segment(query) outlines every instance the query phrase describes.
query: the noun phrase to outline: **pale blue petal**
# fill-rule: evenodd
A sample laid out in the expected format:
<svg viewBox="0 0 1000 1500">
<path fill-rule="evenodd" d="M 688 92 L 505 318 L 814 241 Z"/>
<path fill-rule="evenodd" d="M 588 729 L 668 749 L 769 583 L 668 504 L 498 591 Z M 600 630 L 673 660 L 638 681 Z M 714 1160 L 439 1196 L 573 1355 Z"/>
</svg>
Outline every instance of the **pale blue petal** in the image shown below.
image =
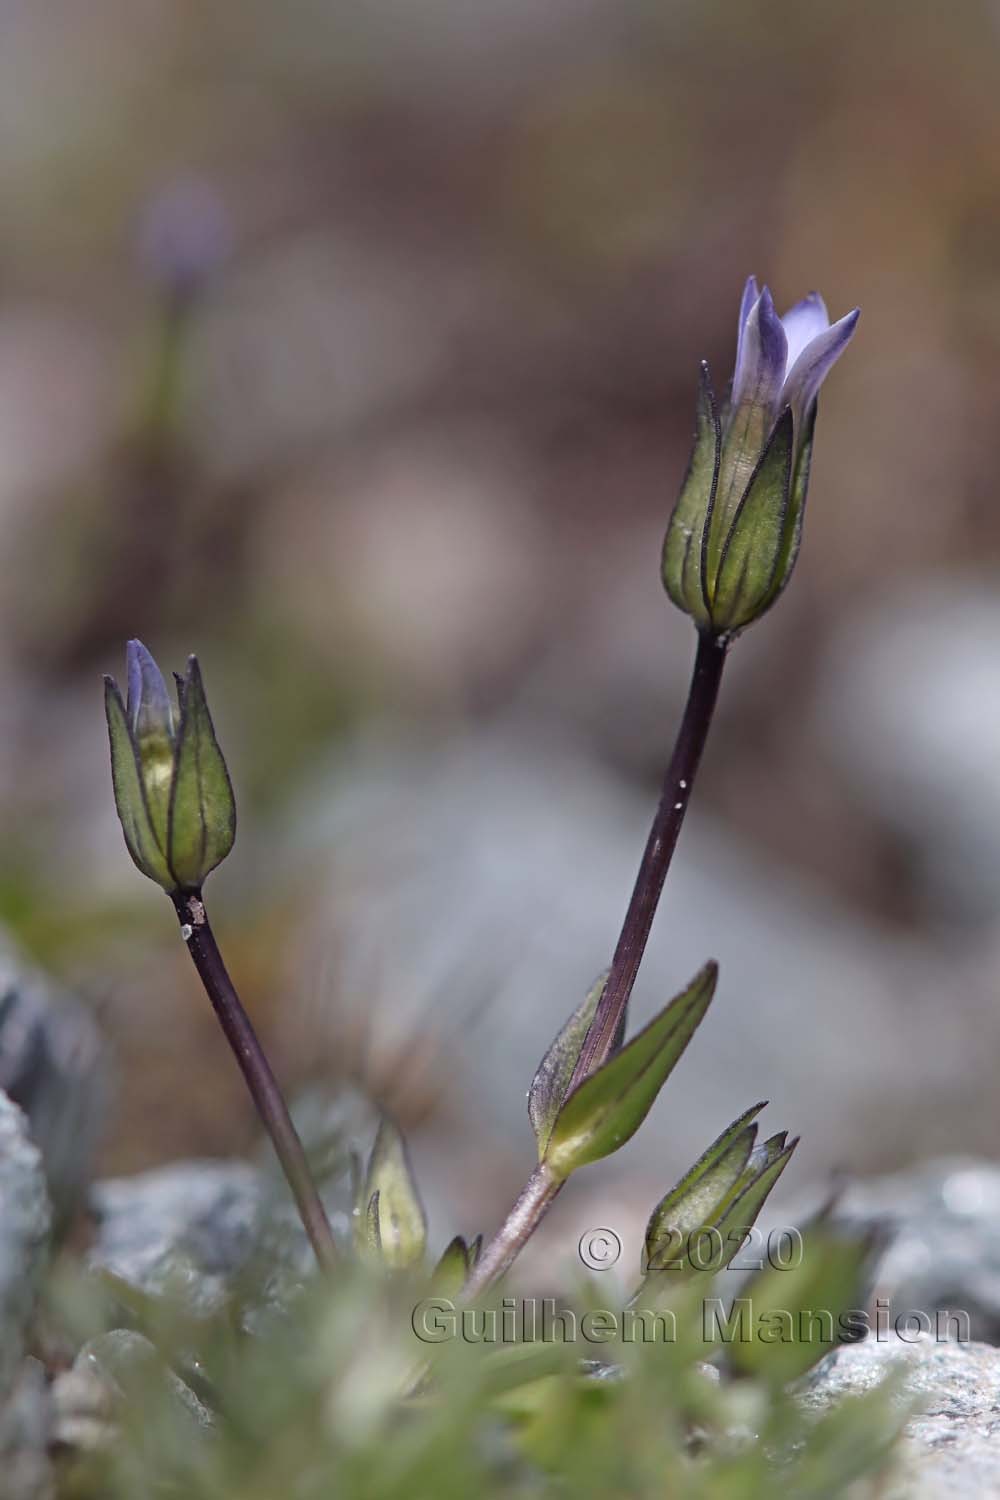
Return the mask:
<svg viewBox="0 0 1000 1500">
<path fill-rule="evenodd" d="M 127 646 L 127 716 L 133 735 L 139 740 L 151 735 L 173 736 L 173 715 L 168 691 L 163 677 L 155 661 L 145 646 L 139 640 L 130 640 Z"/>
<path fill-rule="evenodd" d="M 810 342 L 831 326 L 826 306 L 819 293 L 811 292 L 783 315 L 781 319 L 788 342 L 786 369 L 790 371 L 801 354 Z"/>
<path fill-rule="evenodd" d="M 765 410 L 772 420 L 777 413 L 787 355 L 787 340 L 783 326 L 775 311 L 770 292 L 766 286 L 748 314 L 744 327 L 744 335 L 732 391 L 732 410 L 734 414 L 745 404 Z"/>
<path fill-rule="evenodd" d="M 801 430 L 802 420 L 816 396 L 823 381 L 849 342 L 854 332 L 860 313 L 855 309 L 812 340 L 801 353 L 791 369 L 781 392 L 781 405 L 792 406 L 797 431 Z"/>
<path fill-rule="evenodd" d="M 744 343 L 746 325 L 751 311 L 760 296 L 756 277 L 751 275 L 746 282 L 742 296 L 739 317 L 736 359 L 734 370 L 734 384 L 738 378 L 740 370 Z"/>
</svg>

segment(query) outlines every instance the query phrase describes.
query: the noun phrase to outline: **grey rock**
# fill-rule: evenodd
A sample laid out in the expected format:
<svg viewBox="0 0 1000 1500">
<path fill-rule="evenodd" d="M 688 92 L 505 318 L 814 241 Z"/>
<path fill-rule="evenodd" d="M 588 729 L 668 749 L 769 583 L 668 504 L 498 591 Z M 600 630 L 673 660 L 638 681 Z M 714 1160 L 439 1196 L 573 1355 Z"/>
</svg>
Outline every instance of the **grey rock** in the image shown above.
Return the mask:
<svg viewBox="0 0 1000 1500">
<path fill-rule="evenodd" d="M 92 1452 L 108 1447 L 114 1442 L 118 1431 L 115 1416 L 115 1396 L 106 1383 L 90 1370 L 78 1370 L 75 1366 L 58 1375 L 52 1384 L 51 1395 L 53 1416 L 52 1439 L 54 1445 L 82 1452 Z"/>
<path fill-rule="evenodd" d="M 436 1141 L 414 1141 L 414 1157 L 432 1209 L 436 1195 L 471 1228 L 499 1214 L 533 1149 L 523 1097 L 543 1050 L 611 956 L 653 812 L 655 794 L 629 788 L 573 747 L 511 725 L 450 744 L 363 740 L 305 792 L 302 821 L 286 834 L 288 860 L 315 873 L 312 922 L 288 991 L 313 997 L 298 1013 L 303 1036 L 343 1057 L 360 1036 L 365 1066 L 410 1090 L 424 1068 L 423 1114 L 430 1099 L 443 1116 L 441 1169 Z M 968 1119 L 968 1098 L 981 1095 L 977 1129 L 1000 1126 L 991 1060 L 1000 1046 L 1000 1017 L 991 998 L 963 995 L 963 1006 L 941 1006 L 941 991 L 956 982 L 945 961 L 916 938 L 891 936 L 839 906 L 828 893 L 737 843 L 694 802 L 636 988 L 634 1026 L 681 987 L 710 954 L 720 959 L 721 977 L 713 1007 L 646 1124 L 611 1167 L 617 1182 L 627 1172 L 647 1209 L 736 1114 L 759 1097 L 772 1100 L 767 1126 L 806 1132 L 809 1174 L 849 1162 L 855 1169 L 941 1149 L 950 1120 Z M 480 1164 L 459 1188 L 454 1154 L 463 1149 Z"/>
<path fill-rule="evenodd" d="M 879 1487 L 880 1500 L 978 1500 L 1000 1493 L 1000 1350 L 979 1343 L 941 1342 L 923 1334 L 910 1344 L 893 1334 L 880 1341 L 871 1335 L 860 1343 L 839 1348 L 820 1363 L 801 1386 L 800 1399 L 807 1409 L 822 1413 L 843 1397 L 867 1393 L 895 1369 L 903 1376 L 897 1399 L 902 1413 L 913 1402 L 919 1410 L 908 1420 L 894 1471 L 885 1488 Z"/>
<path fill-rule="evenodd" d="M 97 1233 L 87 1256 L 91 1269 L 106 1272 L 146 1296 L 170 1296 L 195 1316 L 207 1316 L 220 1307 L 239 1285 L 245 1314 L 257 1328 L 262 1311 L 284 1305 L 315 1270 L 315 1261 L 286 1185 L 270 1167 L 237 1160 L 180 1161 L 136 1175 L 97 1182 L 91 1194 Z M 343 1192 L 336 1187 L 324 1195 L 335 1233 L 346 1235 L 349 1223 Z M 314 1101 L 311 1110 L 317 1122 L 329 1121 L 331 1115 Z"/>
<path fill-rule="evenodd" d="M 890 1236 L 875 1270 L 875 1294 L 887 1301 L 889 1322 L 910 1312 L 923 1312 L 936 1326 L 938 1313 L 968 1314 L 967 1333 L 974 1339 L 1000 1345 L 1000 1167 L 971 1157 L 934 1160 L 888 1176 L 855 1182 L 846 1187 L 836 1205 L 835 1220 L 858 1230 L 882 1224 Z M 794 1211 L 784 1217 L 803 1222 L 817 1205 L 803 1203 L 801 1214 Z M 942 1330 L 948 1320 L 942 1315 Z"/>
<path fill-rule="evenodd" d="M 52 1470 L 48 1450 L 52 1433 L 51 1404 L 44 1367 L 34 1358 L 26 1358 L 22 1363 L 11 1391 L 0 1407 L 0 1473 L 4 1500 L 49 1500 L 54 1493 Z"/>
<path fill-rule="evenodd" d="M 184 1435 L 196 1439 L 214 1428 L 216 1417 L 167 1363 L 152 1343 L 133 1330 L 117 1329 L 91 1339 L 81 1349 L 70 1370 L 58 1376 L 53 1384 L 54 1440 L 62 1446 L 90 1452 L 111 1445 L 117 1435 L 117 1413 L 122 1400 L 131 1394 L 144 1401 L 166 1400 Z"/>
<path fill-rule="evenodd" d="M 28 1136 L 27 1122 L 21 1110 L 0 1090 L 0 1400 L 9 1391 L 20 1362 L 24 1331 L 32 1313 L 38 1280 L 46 1258 L 50 1227 L 50 1209 L 40 1152 Z"/>
<path fill-rule="evenodd" d="M 154 1296 L 170 1292 L 193 1313 L 204 1316 L 218 1307 L 229 1292 L 234 1278 L 248 1265 L 261 1239 L 267 1180 L 259 1169 L 244 1161 L 180 1161 L 129 1177 L 104 1180 L 95 1184 L 90 1198 L 97 1222 L 95 1239 L 87 1258 L 92 1269 L 109 1273 L 142 1293 Z"/>
<path fill-rule="evenodd" d="M 89 1181 L 95 1146 L 103 1123 L 108 1092 L 107 1059 L 98 1028 L 87 1008 L 24 962 L 0 938 L 0 1086 L 23 1109 L 30 1123 L 31 1136 L 42 1151 L 57 1227 L 69 1220 Z"/>
<path fill-rule="evenodd" d="M 879 593 L 877 603 L 868 610 L 853 608 L 846 613 L 815 686 L 816 725 L 823 743 L 850 776 L 852 795 L 861 800 L 874 820 L 889 825 L 905 838 L 912 878 L 922 890 L 926 921 L 997 922 L 996 872 L 1000 866 L 1000 695 L 997 691 L 996 663 L 1000 649 L 1000 600 L 993 580 L 980 577 L 924 578 Z"/>
</svg>

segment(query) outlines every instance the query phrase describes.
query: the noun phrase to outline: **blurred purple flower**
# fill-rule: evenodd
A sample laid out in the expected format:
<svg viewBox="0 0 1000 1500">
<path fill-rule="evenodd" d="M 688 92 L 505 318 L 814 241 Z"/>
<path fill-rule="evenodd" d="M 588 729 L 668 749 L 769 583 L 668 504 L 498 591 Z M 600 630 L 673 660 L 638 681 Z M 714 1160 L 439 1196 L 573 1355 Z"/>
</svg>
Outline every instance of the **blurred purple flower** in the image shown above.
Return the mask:
<svg viewBox="0 0 1000 1500">
<path fill-rule="evenodd" d="M 155 282 L 176 294 L 189 294 L 205 284 L 227 260 L 232 250 L 232 227 L 229 213 L 221 196 L 211 184 L 197 176 L 179 177 L 155 193 L 145 206 L 140 219 L 138 235 L 139 255 L 146 274 Z"/>
</svg>

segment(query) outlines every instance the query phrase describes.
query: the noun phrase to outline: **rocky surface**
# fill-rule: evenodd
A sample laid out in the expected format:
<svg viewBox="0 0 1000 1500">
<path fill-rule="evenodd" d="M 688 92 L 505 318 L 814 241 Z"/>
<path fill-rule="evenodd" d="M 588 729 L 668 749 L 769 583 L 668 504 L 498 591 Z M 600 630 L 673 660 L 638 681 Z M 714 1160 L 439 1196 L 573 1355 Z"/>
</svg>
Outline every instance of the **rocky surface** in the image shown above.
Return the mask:
<svg viewBox="0 0 1000 1500">
<path fill-rule="evenodd" d="M 53 1493 L 53 1479 L 49 1448 L 52 1437 L 52 1412 L 45 1369 L 37 1359 L 27 1358 L 22 1362 L 12 1387 L 0 1405 L 0 1490 L 4 1500 L 49 1500 Z"/>
<path fill-rule="evenodd" d="M 495 1220 L 533 1153 L 523 1096 L 543 1049 L 609 959 L 648 829 L 656 794 L 630 789 L 574 747 L 511 725 L 448 745 L 393 739 L 360 743 L 305 794 L 302 821 L 288 833 L 287 855 L 298 872 L 315 868 L 314 926 L 287 992 L 306 997 L 297 1012 L 304 1039 L 375 1073 L 383 1094 L 404 1118 L 414 1097 L 423 1117 L 443 1115 L 440 1197 L 444 1210 L 477 1215 L 453 1227 L 476 1230 Z M 720 984 L 712 1009 L 645 1126 L 607 1171 L 599 1167 L 587 1180 L 615 1185 L 631 1173 L 639 1233 L 649 1207 L 743 1106 L 769 1097 L 768 1124 L 805 1135 L 788 1184 L 846 1164 L 859 1170 L 944 1149 L 961 1117 L 970 1147 L 994 1139 L 1000 1122 L 992 1063 L 1000 1045 L 1000 1015 L 991 996 L 968 985 L 955 1006 L 940 1003 L 960 985 L 955 968 L 913 936 L 890 935 L 849 912 L 828 893 L 742 847 L 696 803 L 683 832 L 636 991 L 634 1024 L 671 996 L 711 954 L 721 961 Z M 435 1198 L 436 1147 L 416 1141 L 415 1158 Z M 456 1147 L 477 1161 L 456 1166 Z"/>
<path fill-rule="evenodd" d="M 149 1402 L 160 1412 L 165 1409 L 173 1414 L 186 1441 L 197 1441 L 215 1426 L 214 1414 L 166 1363 L 152 1343 L 140 1334 L 128 1329 L 115 1329 L 89 1340 L 79 1352 L 70 1370 L 57 1377 L 52 1388 L 53 1439 L 59 1445 L 83 1451 L 104 1447 L 115 1440 L 119 1405 L 128 1396 Z"/>
<path fill-rule="evenodd" d="M 57 1227 L 68 1222 L 89 1181 L 95 1147 L 104 1118 L 108 1087 L 107 1058 L 97 1026 L 87 1008 L 27 965 L 0 936 L 0 1085 L 29 1118 L 31 1136 L 41 1150 Z"/>
<path fill-rule="evenodd" d="M 875 1268 L 874 1295 L 887 1301 L 889 1320 L 919 1310 L 936 1322 L 937 1313 L 967 1314 L 968 1337 L 1000 1346 L 1000 1166 L 973 1158 L 944 1158 L 921 1163 L 899 1173 L 849 1183 L 842 1191 L 835 1209 L 835 1221 L 858 1231 L 881 1225 L 887 1242 Z M 780 1222 L 805 1223 L 822 1201 L 819 1193 L 779 1215 L 766 1211 L 761 1228 Z"/>
<path fill-rule="evenodd" d="M 861 802 L 873 822 L 891 827 L 906 842 L 908 878 L 920 892 L 922 921 L 933 928 L 943 921 L 997 925 L 996 872 L 1000 863 L 1000 697 L 996 689 L 996 665 L 1000 644 L 1000 599 L 990 578 L 959 576 L 919 580 L 878 591 L 870 608 L 852 608 L 835 634 L 815 684 L 815 722 L 823 746 L 849 776 L 852 796 Z"/>
<path fill-rule="evenodd" d="M 40 1152 L 29 1138 L 27 1121 L 21 1110 L 0 1090 L 0 1490 L 5 1500 L 46 1500 L 50 1492 L 50 1474 L 46 1448 L 49 1432 L 44 1370 L 34 1359 L 23 1359 L 26 1331 L 33 1311 L 39 1281 L 47 1256 L 51 1216 Z"/>
<path fill-rule="evenodd" d="M 247 1267 L 261 1239 L 266 1199 L 266 1179 L 261 1170 L 246 1161 L 204 1161 L 176 1162 L 135 1176 L 105 1180 L 94 1185 L 91 1198 L 96 1221 L 94 1242 L 87 1257 L 91 1268 L 106 1272 L 145 1294 L 173 1293 L 195 1314 L 206 1314 L 218 1307 L 238 1274 Z"/>
<path fill-rule="evenodd" d="M 50 1210 L 40 1153 L 28 1136 L 27 1122 L 21 1110 L 0 1090 L 0 1400 L 10 1388 L 20 1361 L 24 1330 L 31 1315 L 37 1283 L 46 1258 L 50 1226 Z"/>
<path fill-rule="evenodd" d="M 980 1343 L 939 1342 L 924 1334 L 909 1344 L 893 1334 L 880 1341 L 871 1335 L 861 1343 L 842 1347 L 825 1359 L 803 1383 L 801 1399 L 811 1409 L 823 1412 L 842 1397 L 867 1393 L 895 1369 L 901 1377 L 898 1400 L 901 1411 L 916 1406 L 890 1478 L 878 1491 L 880 1500 L 981 1500 L 1000 1493 L 1000 1350 Z"/>
<path fill-rule="evenodd" d="M 91 1201 L 96 1230 L 87 1264 L 146 1296 L 172 1295 L 196 1317 L 211 1314 L 238 1288 L 249 1309 L 260 1309 L 295 1294 L 296 1288 L 315 1271 L 315 1260 L 285 1184 L 268 1164 L 235 1160 L 178 1161 L 137 1175 L 100 1181 L 92 1188 Z M 324 1189 L 324 1199 L 334 1232 L 343 1237 L 349 1230 L 345 1183 L 336 1181 Z M 318 1124 L 331 1114 L 314 1103 L 305 1113 Z"/>
</svg>

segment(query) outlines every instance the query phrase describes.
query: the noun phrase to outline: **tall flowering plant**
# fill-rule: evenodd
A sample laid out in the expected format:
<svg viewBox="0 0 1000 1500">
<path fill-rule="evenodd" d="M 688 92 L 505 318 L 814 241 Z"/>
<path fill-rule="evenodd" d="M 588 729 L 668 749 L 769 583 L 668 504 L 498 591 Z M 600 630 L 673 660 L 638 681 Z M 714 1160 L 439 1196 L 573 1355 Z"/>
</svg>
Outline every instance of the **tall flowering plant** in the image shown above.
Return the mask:
<svg viewBox="0 0 1000 1500">
<path fill-rule="evenodd" d="M 820 387 L 855 334 L 857 310 L 831 324 L 822 297 L 812 292 L 779 318 L 769 290 L 750 277 L 742 295 L 732 387 L 720 401 L 702 364 L 694 445 L 663 547 L 662 574 L 668 596 L 697 626 L 698 642 L 691 684 L 657 808 L 610 968 L 570 1016 L 539 1064 L 527 1096 L 538 1160 L 515 1204 L 488 1243 L 455 1236 L 432 1280 L 466 1301 L 482 1296 L 505 1273 L 573 1172 L 616 1151 L 638 1129 L 711 1004 L 719 976 L 710 961 L 645 1028 L 627 1037 L 628 1005 L 710 728 L 728 651 L 736 637 L 770 608 L 789 581 L 799 548 Z M 319 1260 L 331 1268 L 340 1255 L 283 1098 L 215 944 L 202 897 L 202 882 L 233 847 L 236 805 L 194 657 L 179 684 L 176 708 L 154 660 L 138 641 L 128 647 L 128 700 L 108 678 L 106 698 L 115 797 L 129 852 L 138 867 L 171 896 L 186 943 L 278 1153 Z M 731 1260 L 795 1149 L 783 1131 L 757 1142 L 759 1103 L 739 1115 L 655 1207 L 647 1226 L 640 1293 L 647 1294 L 684 1264 L 683 1245 L 710 1231 Z M 360 1255 L 394 1274 L 413 1274 L 424 1262 L 427 1222 L 403 1139 L 390 1120 L 383 1122 L 364 1174 L 358 1170 L 354 1241 Z M 841 1268 L 844 1287 L 861 1271 L 862 1252 L 832 1246 L 826 1259 Z"/>
</svg>

